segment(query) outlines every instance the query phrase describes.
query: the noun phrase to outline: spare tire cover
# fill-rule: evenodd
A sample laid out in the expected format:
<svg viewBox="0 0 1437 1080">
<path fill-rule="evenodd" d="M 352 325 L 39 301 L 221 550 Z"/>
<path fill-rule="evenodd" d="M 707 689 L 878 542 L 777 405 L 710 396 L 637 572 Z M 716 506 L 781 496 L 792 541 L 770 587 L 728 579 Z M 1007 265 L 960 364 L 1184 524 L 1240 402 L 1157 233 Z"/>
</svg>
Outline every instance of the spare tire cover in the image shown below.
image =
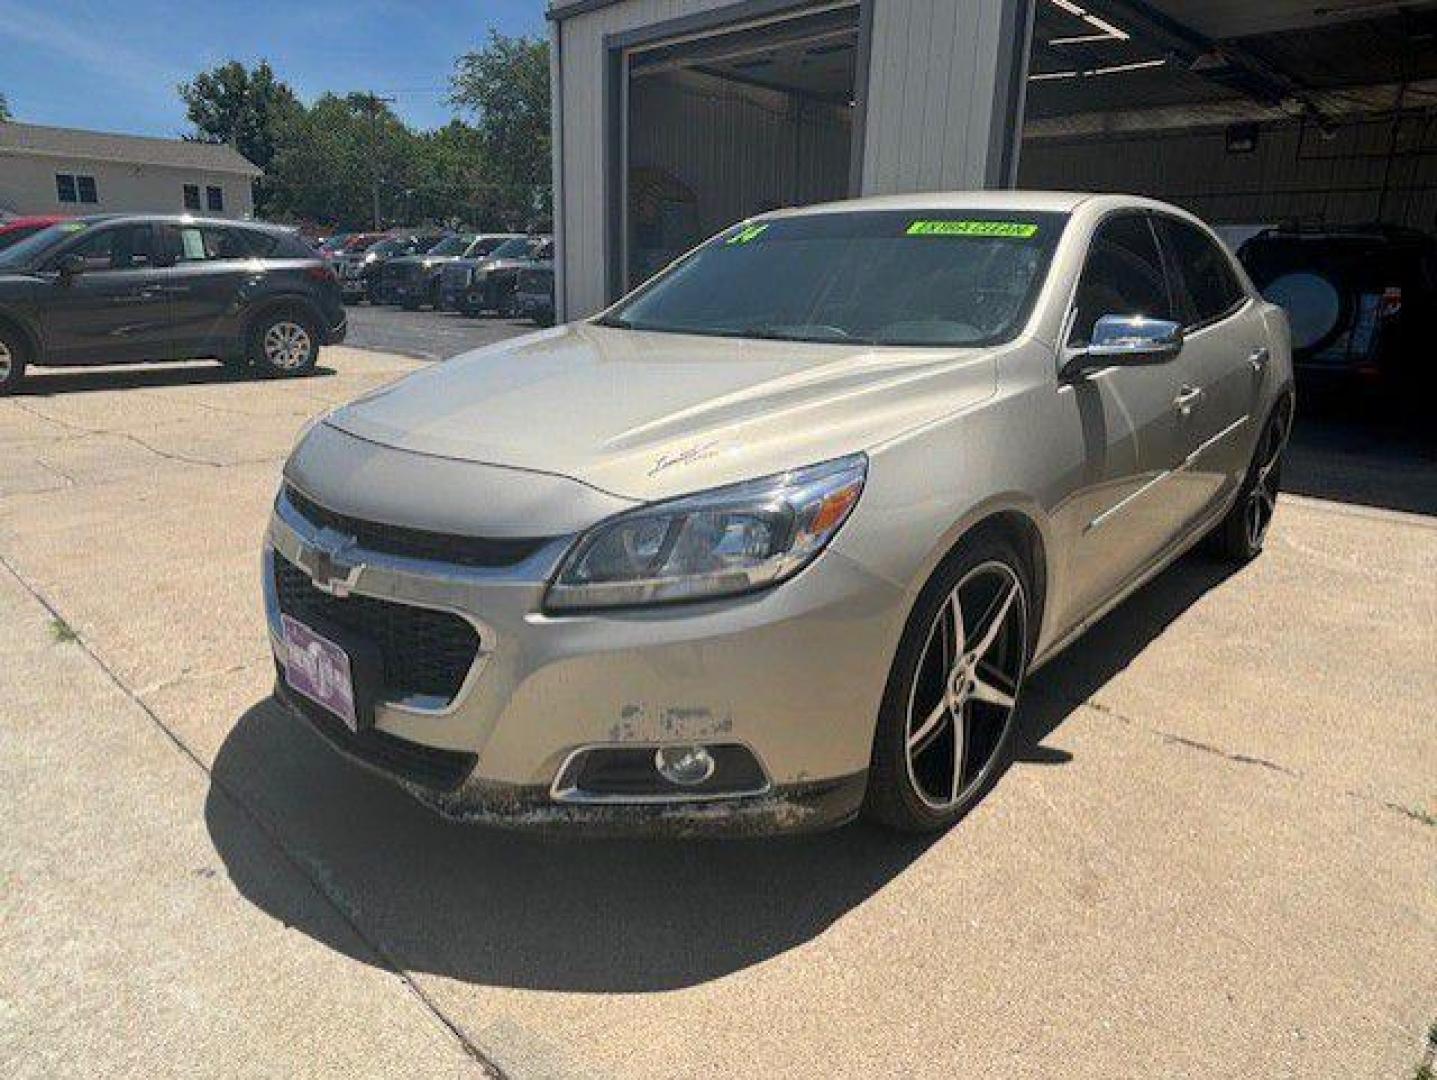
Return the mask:
<svg viewBox="0 0 1437 1080">
<path fill-rule="evenodd" d="M 1309 271 L 1297 271 L 1278 276 L 1262 290 L 1265 299 L 1285 309 L 1290 323 L 1294 351 L 1306 351 L 1319 347 L 1337 331 L 1342 309 L 1341 292 L 1327 276 Z"/>
</svg>

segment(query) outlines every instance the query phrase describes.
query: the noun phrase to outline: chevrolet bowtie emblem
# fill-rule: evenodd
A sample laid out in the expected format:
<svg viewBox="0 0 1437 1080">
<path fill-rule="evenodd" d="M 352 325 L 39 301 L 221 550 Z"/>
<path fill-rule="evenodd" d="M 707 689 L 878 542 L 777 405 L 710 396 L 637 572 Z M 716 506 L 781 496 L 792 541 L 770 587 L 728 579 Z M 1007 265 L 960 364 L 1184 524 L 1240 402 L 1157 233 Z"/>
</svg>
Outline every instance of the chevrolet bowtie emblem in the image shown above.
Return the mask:
<svg viewBox="0 0 1437 1080">
<path fill-rule="evenodd" d="M 364 568 L 364 563 L 349 561 L 345 556 L 354 545 L 354 541 L 348 537 L 324 536 L 300 551 L 300 566 L 308 572 L 315 587 L 338 598 L 347 596 L 356 583 Z"/>
</svg>

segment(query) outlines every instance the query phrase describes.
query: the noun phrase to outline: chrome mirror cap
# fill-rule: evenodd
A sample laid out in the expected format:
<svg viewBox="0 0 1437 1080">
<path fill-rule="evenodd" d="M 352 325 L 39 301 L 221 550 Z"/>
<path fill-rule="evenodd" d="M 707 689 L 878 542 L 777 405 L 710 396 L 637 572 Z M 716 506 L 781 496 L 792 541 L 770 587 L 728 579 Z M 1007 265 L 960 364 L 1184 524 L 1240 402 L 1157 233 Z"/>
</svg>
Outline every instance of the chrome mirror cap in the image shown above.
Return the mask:
<svg viewBox="0 0 1437 1080">
<path fill-rule="evenodd" d="M 1088 352 L 1091 357 L 1111 360 L 1124 357 L 1145 358 L 1158 358 L 1175 354 L 1181 348 L 1183 337 L 1181 325 L 1173 321 L 1137 316 L 1106 315 L 1098 319 L 1094 327 Z"/>
<path fill-rule="evenodd" d="M 1106 315 L 1099 318 L 1094 326 L 1088 346 L 1067 351 L 1062 366 L 1062 375 L 1066 377 L 1080 377 L 1087 373 L 1117 366 L 1132 366 L 1163 362 L 1177 355 L 1183 347 L 1184 337 L 1181 325 L 1173 321 L 1139 316 Z"/>
</svg>

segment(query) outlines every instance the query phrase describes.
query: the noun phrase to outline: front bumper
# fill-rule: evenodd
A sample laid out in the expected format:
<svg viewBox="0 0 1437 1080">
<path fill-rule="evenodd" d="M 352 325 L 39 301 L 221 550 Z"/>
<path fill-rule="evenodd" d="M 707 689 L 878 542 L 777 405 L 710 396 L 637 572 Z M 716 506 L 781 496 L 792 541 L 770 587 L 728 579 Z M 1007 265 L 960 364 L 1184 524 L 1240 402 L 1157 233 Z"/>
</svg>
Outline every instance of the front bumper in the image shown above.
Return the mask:
<svg viewBox="0 0 1437 1080">
<path fill-rule="evenodd" d="M 618 833 L 800 832 L 832 827 L 854 817 L 861 804 L 877 709 L 905 607 L 901 592 L 832 550 L 780 589 L 731 600 L 648 611 L 557 617 L 542 613 L 543 589 L 572 537 L 549 541 L 519 564 L 501 568 L 461 567 L 347 546 L 343 560 L 358 570 L 347 583 L 352 595 L 448 612 L 469 621 L 481 642 L 471 668 L 451 701 L 383 696 L 375 708 L 373 730 L 358 734 L 287 689 L 281 668 L 285 652 L 274 568 L 278 559 L 309 567 L 314 551 L 333 549 L 334 533 L 315 526 L 282 494 L 272 518 L 264 556 L 265 607 L 280 677 L 278 696 L 341 752 L 396 782 L 430 808 L 452 819 L 544 831 Z M 574 753 L 591 748 L 650 748 L 690 744 L 742 746 L 753 753 L 766 779 L 761 789 L 703 798 L 674 795 L 595 799 L 563 790 L 557 781 Z"/>
</svg>

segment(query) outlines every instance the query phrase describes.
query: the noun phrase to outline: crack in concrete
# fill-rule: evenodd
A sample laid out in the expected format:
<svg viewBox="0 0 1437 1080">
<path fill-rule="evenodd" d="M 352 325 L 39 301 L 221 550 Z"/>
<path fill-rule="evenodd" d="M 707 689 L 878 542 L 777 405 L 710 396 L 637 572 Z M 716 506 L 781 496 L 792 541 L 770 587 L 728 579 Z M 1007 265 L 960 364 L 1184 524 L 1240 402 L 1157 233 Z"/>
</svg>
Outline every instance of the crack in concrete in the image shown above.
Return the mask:
<svg viewBox="0 0 1437 1080">
<path fill-rule="evenodd" d="M 237 673 L 268 662 L 270 656 L 266 653 L 244 659 L 237 663 L 222 667 L 206 668 L 198 670 L 184 669 L 178 674 L 133 690 L 138 697 L 147 698 L 179 685 Z"/>
<path fill-rule="evenodd" d="M 1220 758 L 1228 763 L 1265 769 L 1295 780 L 1310 781 L 1302 772 L 1284 764 L 1256 756 L 1229 750 L 1198 740 L 1163 730 L 1133 718 L 1096 699 L 1077 699 L 1068 695 L 1054 694 L 1057 699 L 1076 708 L 1085 708 L 1156 737 L 1166 744 L 1178 746 Z M 1437 817 L 1391 801 L 1345 789 L 1340 794 L 1385 811 L 1398 814 L 1422 824 L 1437 825 Z M 1323 785 L 1336 793 L 1337 789 Z"/>
<path fill-rule="evenodd" d="M 278 854 L 323 900 L 378 959 L 390 969 L 427 1012 L 456 1040 L 463 1051 L 479 1068 L 483 1076 L 492 1080 L 506 1080 L 505 1074 L 467 1035 L 457 1021 L 451 1019 L 378 940 L 367 933 L 350 912 L 344 896 L 331 893 L 332 883 L 326 882 L 327 874 L 317 874 L 310 858 L 290 849 L 264 815 L 244 799 L 240 791 L 214 774 L 198 753 L 128 686 L 84 638 L 77 636 L 75 643 L 124 696 L 128 698 L 178 751 L 203 773 L 213 786 L 271 843 Z M 64 614 L 0 552 L 0 564 L 53 619 L 65 623 Z"/>
<path fill-rule="evenodd" d="M 203 467 L 218 469 L 230 468 L 238 465 L 266 463 L 279 459 L 269 457 L 226 462 L 191 456 L 174 451 L 168 451 L 153 445 L 133 433 L 118 429 L 88 427 L 57 418 L 19 401 L 11 401 L 15 407 L 37 418 L 75 433 L 80 437 L 106 436 L 123 439 L 164 460 Z"/>
</svg>

